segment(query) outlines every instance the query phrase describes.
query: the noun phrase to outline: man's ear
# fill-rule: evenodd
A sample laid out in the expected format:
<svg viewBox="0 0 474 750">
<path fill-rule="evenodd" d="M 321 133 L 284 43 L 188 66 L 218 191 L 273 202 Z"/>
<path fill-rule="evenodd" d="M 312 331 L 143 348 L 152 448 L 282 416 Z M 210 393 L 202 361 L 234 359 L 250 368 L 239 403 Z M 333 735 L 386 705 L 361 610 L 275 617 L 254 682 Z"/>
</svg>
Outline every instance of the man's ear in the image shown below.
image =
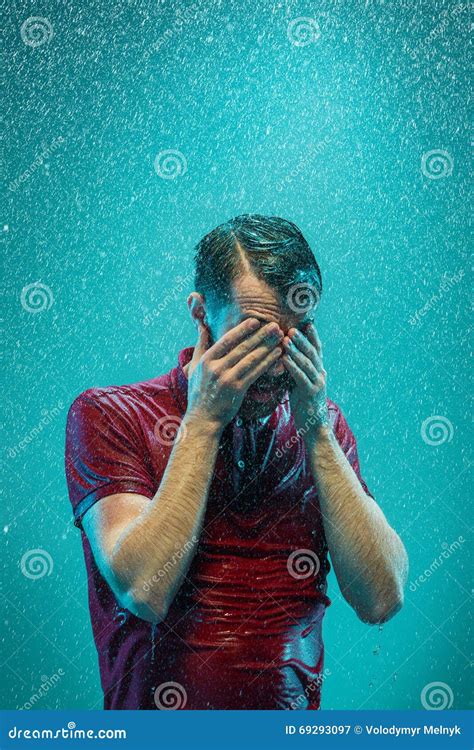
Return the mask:
<svg viewBox="0 0 474 750">
<path fill-rule="evenodd" d="M 208 329 L 206 306 L 204 298 L 199 292 L 192 292 L 188 297 L 187 302 L 188 308 L 192 319 L 197 329 L 201 324 L 205 325 Z"/>
</svg>

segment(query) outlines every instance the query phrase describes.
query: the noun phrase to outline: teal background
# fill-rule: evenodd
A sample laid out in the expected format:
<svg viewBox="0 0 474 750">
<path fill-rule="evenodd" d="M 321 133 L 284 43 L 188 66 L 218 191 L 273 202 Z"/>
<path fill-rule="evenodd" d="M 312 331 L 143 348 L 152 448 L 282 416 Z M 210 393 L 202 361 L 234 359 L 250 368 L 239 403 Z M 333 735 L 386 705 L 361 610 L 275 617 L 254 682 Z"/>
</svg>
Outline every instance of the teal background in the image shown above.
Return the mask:
<svg viewBox="0 0 474 750">
<path fill-rule="evenodd" d="M 323 709 L 420 709 L 422 688 L 437 681 L 451 690 L 454 709 L 469 708 L 472 677 L 469 544 L 470 446 L 468 344 L 469 258 L 466 233 L 471 140 L 466 109 L 468 6 L 459 2 L 309 2 L 200 2 L 179 30 L 176 25 L 179 3 L 13 3 L 8 15 L 7 156 L 3 240 L 7 280 L 4 295 L 8 331 L 3 396 L 5 501 L 3 505 L 2 708 L 20 708 L 58 669 L 65 673 L 36 704 L 37 708 L 101 708 L 101 690 L 87 604 L 87 586 L 79 531 L 73 527 L 63 468 L 64 430 L 68 406 L 87 387 L 147 380 L 174 367 L 179 349 L 195 342 L 186 306 L 193 248 L 202 235 L 229 217 L 248 212 L 278 215 L 296 221 L 309 241 L 322 268 L 324 291 L 317 325 L 323 344 L 329 396 L 339 404 L 357 438 L 363 475 L 388 519 L 407 544 L 411 583 L 455 540 L 464 539 L 427 581 L 406 592 L 405 608 L 381 629 L 362 624 L 341 596 L 332 572 L 324 630 L 328 675 L 323 686 Z M 156 154 L 171 147 L 185 155 L 188 171 L 172 180 L 159 177 L 154 168 Z M 297 47 L 287 36 L 288 22 L 303 15 L 318 20 L 321 35 L 313 43 Z M 20 27 L 30 15 L 48 18 L 55 34 L 36 48 L 22 42 Z M 22 574 L 21 556 L 37 547 L 51 555 L 50 573 L 34 581 Z M 435 180 L 422 172 L 422 156 L 435 148 L 448 152 L 453 173 Z M 38 280 L 49 288 L 50 308 L 31 313 L 20 303 L 23 288 Z M 450 438 L 431 446 L 422 437 L 422 424 L 432 416 L 445 419 Z M 19 445 L 56 406 L 55 416 L 27 444 Z M 51 153 L 38 168 L 30 169 L 37 155 L 49 148 Z M 29 169 L 31 173 L 14 191 L 10 185 Z M 440 284 L 456 275 L 459 280 L 440 293 Z M 166 30 L 173 30 L 161 46 L 156 44 Z M 425 306 L 415 325 L 408 321 Z"/>
</svg>

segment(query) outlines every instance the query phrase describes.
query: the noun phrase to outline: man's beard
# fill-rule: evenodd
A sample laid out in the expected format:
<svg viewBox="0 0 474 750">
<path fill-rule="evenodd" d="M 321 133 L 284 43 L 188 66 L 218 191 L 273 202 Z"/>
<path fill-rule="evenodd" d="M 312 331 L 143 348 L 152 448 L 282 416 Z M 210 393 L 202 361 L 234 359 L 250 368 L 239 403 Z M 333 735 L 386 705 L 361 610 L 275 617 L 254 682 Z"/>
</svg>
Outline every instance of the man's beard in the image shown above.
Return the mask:
<svg viewBox="0 0 474 750">
<path fill-rule="evenodd" d="M 239 410 L 239 415 L 244 420 L 254 419 L 269 416 L 284 399 L 287 393 L 291 392 L 295 386 L 294 380 L 286 370 L 280 376 L 270 376 L 266 374 L 259 377 L 255 383 L 250 386 Z"/>
</svg>

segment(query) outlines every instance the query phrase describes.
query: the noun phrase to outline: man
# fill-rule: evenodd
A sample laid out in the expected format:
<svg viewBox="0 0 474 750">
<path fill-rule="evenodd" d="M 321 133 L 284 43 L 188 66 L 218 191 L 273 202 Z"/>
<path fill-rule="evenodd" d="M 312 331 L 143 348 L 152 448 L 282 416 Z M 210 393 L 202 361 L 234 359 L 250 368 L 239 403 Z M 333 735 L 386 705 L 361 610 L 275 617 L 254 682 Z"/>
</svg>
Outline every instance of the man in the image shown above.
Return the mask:
<svg viewBox="0 0 474 750">
<path fill-rule="evenodd" d="M 327 397 L 321 342 L 313 322 L 322 287 L 320 269 L 303 235 L 293 223 L 274 216 L 242 215 L 214 229 L 197 244 L 195 287 L 187 303 L 197 330 L 197 345 L 181 350 L 178 365 L 165 375 L 132 385 L 88 389 L 75 400 L 67 417 L 66 470 L 76 524 L 82 530 L 93 631 L 98 651 L 105 709 L 319 709 L 323 664 L 322 620 L 327 606 L 326 581 L 330 557 L 343 595 L 364 623 L 384 623 L 401 608 L 408 561 L 403 544 L 388 523 L 361 476 L 356 441 L 339 407 Z"/>
</svg>

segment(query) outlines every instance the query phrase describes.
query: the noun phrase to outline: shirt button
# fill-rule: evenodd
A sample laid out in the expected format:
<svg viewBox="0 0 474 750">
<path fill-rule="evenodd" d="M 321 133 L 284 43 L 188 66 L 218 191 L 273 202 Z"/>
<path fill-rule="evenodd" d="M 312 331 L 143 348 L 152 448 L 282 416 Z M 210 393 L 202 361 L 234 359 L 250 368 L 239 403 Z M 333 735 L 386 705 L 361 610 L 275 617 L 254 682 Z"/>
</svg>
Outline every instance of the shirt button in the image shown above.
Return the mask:
<svg viewBox="0 0 474 750">
<path fill-rule="evenodd" d="M 238 468 L 242 470 L 245 468 L 245 463 L 244 461 L 240 459 L 237 463 Z"/>
<path fill-rule="evenodd" d="M 242 420 L 239 416 L 236 420 L 236 426 L 241 427 L 242 425 Z"/>
</svg>

